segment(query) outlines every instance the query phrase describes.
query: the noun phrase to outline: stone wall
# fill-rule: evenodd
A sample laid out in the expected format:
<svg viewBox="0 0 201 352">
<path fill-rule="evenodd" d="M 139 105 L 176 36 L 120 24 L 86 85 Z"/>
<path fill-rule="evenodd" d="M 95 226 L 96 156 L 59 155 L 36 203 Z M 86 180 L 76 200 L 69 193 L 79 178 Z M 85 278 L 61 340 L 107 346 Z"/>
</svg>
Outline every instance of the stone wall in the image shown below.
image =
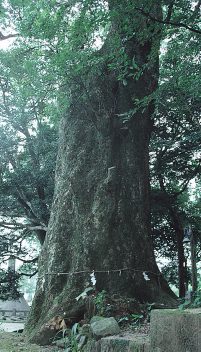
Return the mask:
<svg viewBox="0 0 201 352">
<path fill-rule="evenodd" d="M 151 341 L 151 352 L 201 352 L 201 308 L 198 309 L 176 310 L 171 309 L 169 310 L 153 310 L 151 316 L 151 333 L 150 337 Z"/>
</svg>

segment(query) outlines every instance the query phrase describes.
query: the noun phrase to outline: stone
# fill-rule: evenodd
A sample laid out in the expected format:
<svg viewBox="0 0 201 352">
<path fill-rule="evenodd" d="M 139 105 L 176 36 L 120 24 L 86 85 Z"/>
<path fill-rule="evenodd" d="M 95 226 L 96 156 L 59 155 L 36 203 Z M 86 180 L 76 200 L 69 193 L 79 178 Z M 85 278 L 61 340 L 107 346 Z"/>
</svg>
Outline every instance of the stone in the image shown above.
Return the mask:
<svg viewBox="0 0 201 352">
<path fill-rule="evenodd" d="M 102 338 L 101 341 L 101 352 L 112 352 L 110 351 L 120 352 L 122 351 L 127 352 L 129 348 L 129 341 L 125 339 L 117 337 L 114 340 L 113 336 L 112 338 Z"/>
<path fill-rule="evenodd" d="M 151 351 L 156 352 L 171 352 L 175 351 L 180 352 L 201 352 L 201 307 L 196 309 L 179 310 L 177 309 L 152 310 L 151 315 Z"/>
<path fill-rule="evenodd" d="M 93 323 L 101 320 L 105 318 L 101 316 L 93 316 L 90 321 L 90 324 L 94 324 Z"/>
<path fill-rule="evenodd" d="M 150 340 L 148 336 L 138 336 L 140 337 L 136 337 L 136 339 L 130 342 L 129 347 L 129 352 L 151 352 L 151 349 Z"/>
<path fill-rule="evenodd" d="M 87 344 L 83 346 L 82 352 L 101 352 L 101 340 L 97 341 L 93 340 L 89 340 L 88 342 L 87 340 Z"/>
<path fill-rule="evenodd" d="M 80 334 L 85 336 L 90 337 L 92 333 L 90 324 L 84 324 L 80 329 Z"/>
<path fill-rule="evenodd" d="M 97 341 L 93 340 L 88 340 L 82 351 L 85 352 L 151 352 L 149 336 L 145 334 L 138 334 L 134 333 L 136 334 L 125 334 L 124 336 L 120 336 L 120 335 L 104 337 Z"/>
<path fill-rule="evenodd" d="M 95 338 L 98 339 L 107 336 L 119 334 L 120 330 L 119 326 L 116 320 L 112 317 L 109 318 L 104 318 L 100 320 L 93 322 L 91 325 L 92 332 Z"/>
<path fill-rule="evenodd" d="M 150 352 L 150 344 L 149 337 L 146 335 L 140 334 L 142 335 L 134 334 L 129 334 L 131 335 L 121 336 L 116 336 L 106 337 L 101 339 L 101 352 Z"/>
</svg>

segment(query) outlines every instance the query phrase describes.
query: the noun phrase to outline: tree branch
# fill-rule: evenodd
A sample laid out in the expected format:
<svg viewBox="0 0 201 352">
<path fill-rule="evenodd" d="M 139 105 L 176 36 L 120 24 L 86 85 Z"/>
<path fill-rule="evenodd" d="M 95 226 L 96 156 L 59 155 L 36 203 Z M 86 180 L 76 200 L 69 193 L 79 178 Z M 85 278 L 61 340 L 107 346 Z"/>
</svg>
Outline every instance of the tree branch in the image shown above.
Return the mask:
<svg viewBox="0 0 201 352">
<path fill-rule="evenodd" d="M 2 32 L 0 32 L 0 33 L 0 41 L 1 41 L 11 38 L 12 38 L 16 37 L 20 34 L 16 33 L 5 35 L 4 36 Z"/>
<path fill-rule="evenodd" d="M 171 195 L 174 197 L 176 197 L 181 194 L 185 191 L 190 181 L 200 172 L 201 162 L 200 160 L 199 163 L 197 167 L 190 173 L 187 179 L 187 180 L 184 181 L 181 186 L 182 187 L 180 191 L 176 192 L 175 192 Z"/>
<path fill-rule="evenodd" d="M 15 259 L 22 261 L 24 263 L 36 263 L 38 261 L 38 257 L 34 258 L 35 259 L 26 260 L 14 255 L 12 257 Z"/>
<path fill-rule="evenodd" d="M 13 230 L 18 229 L 27 229 L 31 231 L 36 231 L 40 230 L 47 231 L 47 227 L 42 225 L 36 225 L 34 226 L 30 224 L 24 224 L 16 222 L 11 222 L 1 221 L 0 223 L 0 227 L 2 227 Z"/>
<path fill-rule="evenodd" d="M 26 276 L 30 278 L 34 276 L 38 273 L 38 270 L 36 270 L 36 271 L 30 274 L 31 273 L 22 273 L 24 272 L 20 273 L 20 276 Z"/>
<path fill-rule="evenodd" d="M 195 33 L 201 34 L 201 30 L 191 27 L 184 23 L 180 22 L 167 21 L 166 19 L 164 20 L 159 19 L 153 16 L 147 12 L 140 8 L 136 8 L 136 10 L 140 12 L 146 17 L 150 19 L 155 22 L 157 22 L 163 24 L 169 25 L 177 27 L 184 28 Z"/>
</svg>

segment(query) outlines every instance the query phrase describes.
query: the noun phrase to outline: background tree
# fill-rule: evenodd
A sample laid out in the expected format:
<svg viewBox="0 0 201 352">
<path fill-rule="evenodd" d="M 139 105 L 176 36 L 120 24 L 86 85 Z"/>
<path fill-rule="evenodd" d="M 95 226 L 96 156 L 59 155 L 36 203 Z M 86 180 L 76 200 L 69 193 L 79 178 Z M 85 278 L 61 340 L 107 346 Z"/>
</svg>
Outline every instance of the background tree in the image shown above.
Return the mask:
<svg viewBox="0 0 201 352">
<path fill-rule="evenodd" d="M 199 177 L 201 167 L 200 162 L 200 144 L 201 140 L 200 127 L 200 116 L 201 104 L 199 92 L 200 80 L 200 41 L 196 36 L 192 38 L 192 34 L 179 29 L 176 34 L 178 40 L 175 40 L 175 33 L 168 31 L 168 41 L 165 45 L 161 57 L 160 85 L 157 100 L 157 117 L 151 144 L 152 176 L 153 193 L 152 191 L 153 207 L 154 240 L 156 248 L 163 253 L 165 257 L 175 258 L 176 252 L 178 259 L 179 294 L 182 298 L 185 294 L 185 288 L 187 272 L 184 264 L 186 260 L 184 253 L 183 240 L 184 227 L 191 223 L 198 244 L 200 240 L 198 234 L 198 230 L 200 227 L 194 217 L 194 209 L 195 204 L 192 200 L 191 181 Z"/>
<path fill-rule="evenodd" d="M 45 74 L 37 57 L 33 52 L 22 46 L 18 46 L 9 51 L 2 51 L 0 58 L 0 122 L 1 126 L 0 135 L 0 226 L 2 230 L 0 239 L 1 263 L 6 262 L 11 255 L 27 265 L 32 262 L 33 266 L 28 275 L 36 272 L 35 266 L 38 251 L 31 250 L 31 255 L 28 255 L 26 242 L 35 234 L 41 244 L 44 242 L 53 194 L 55 161 L 57 150 L 57 107 L 55 103 L 55 84 L 49 80 L 47 85 L 44 78 Z M 22 268 L 22 272 L 27 272 L 26 268 Z"/>
<path fill-rule="evenodd" d="M 2 300 L 13 299 L 17 299 L 19 296 L 19 281 L 20 275 L 17 273 L 15 273 L 10 270 L 5 271 L 5 270 L 0 269 L 0 283 L 1 281 L 0 290 L 0 299 Z"/>
</svg>

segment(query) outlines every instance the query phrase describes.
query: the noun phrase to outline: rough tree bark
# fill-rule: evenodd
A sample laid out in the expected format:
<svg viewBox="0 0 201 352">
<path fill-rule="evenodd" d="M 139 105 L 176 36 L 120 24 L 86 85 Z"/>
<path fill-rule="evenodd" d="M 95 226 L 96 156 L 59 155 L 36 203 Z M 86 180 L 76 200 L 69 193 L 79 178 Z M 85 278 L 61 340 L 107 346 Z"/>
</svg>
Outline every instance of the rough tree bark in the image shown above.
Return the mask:
<svg viewBox="0 0 201 352">
<path fill-rule="evenodd" d="M 36 293 L 27 327 L 33 342 L 43 342 L 40 332 L 41 325 L 56 314 L 76 315 L 76 298 L 84 289 L 90 280 L 89 273 L 94 270 L 97 281 L 96 288 L 129 297 L 134 297 L 143 302 L 172 302 L 174 296 L 159 271 L 155 262 L 150 236 L 149 171 L 148 147 L 151 129 L 151 119 L 154 109 L 153 102 L 148 103 L 146 107 L 133 113 L 125 125 L 118 116 L 132 110 L 134 99 L 142 99 L 152 93 L 157 88 L 158 71 L 159 27 L 153 23 L 149 32 L 149 21 L 142 16 L 140 28 L 136 28 L 136 33 L 131 39 L 127 39 L 120 23 L 113 25 L 112 32 L 118 33 L 129 59 L 134 59 L 143 72 L 139 79 L 135 80 L 131 77 L 126 77 L 126 83 L 118 80 L 115 72 L 108 69 L 108 54 L 116 55 L 110 43 L 111 33 L 97 56 L 105 58 L 105 62 L 77 79 L 76 87 L 71 92 L 71 105 L 61 124 L 59 149 L 57 163 L 55 192 L 48 232 L 41 255 L 39 266 L 39 276 Z M 120 18 L 127 18 L 133 26 L 136 14 L 134 9 L 129 9 L 130 12 L 125 13 L 125 3 L 119 1 L 115 9 Z M 147 31 L 147 40 L 138 40 L 141 31 Z M 161 12 L 159 2 L 155 0 L 155 13 Z M 55 275 L 55 273 L 69 272 L 73 275 Z M 148 273 L 149 281 L 144 280 L 143 272 Z M 123 268 L 131 269 L 117 272 L 111 271 Z M 77 271 L 88 271 L 77 275 Z"/>
</svg>

